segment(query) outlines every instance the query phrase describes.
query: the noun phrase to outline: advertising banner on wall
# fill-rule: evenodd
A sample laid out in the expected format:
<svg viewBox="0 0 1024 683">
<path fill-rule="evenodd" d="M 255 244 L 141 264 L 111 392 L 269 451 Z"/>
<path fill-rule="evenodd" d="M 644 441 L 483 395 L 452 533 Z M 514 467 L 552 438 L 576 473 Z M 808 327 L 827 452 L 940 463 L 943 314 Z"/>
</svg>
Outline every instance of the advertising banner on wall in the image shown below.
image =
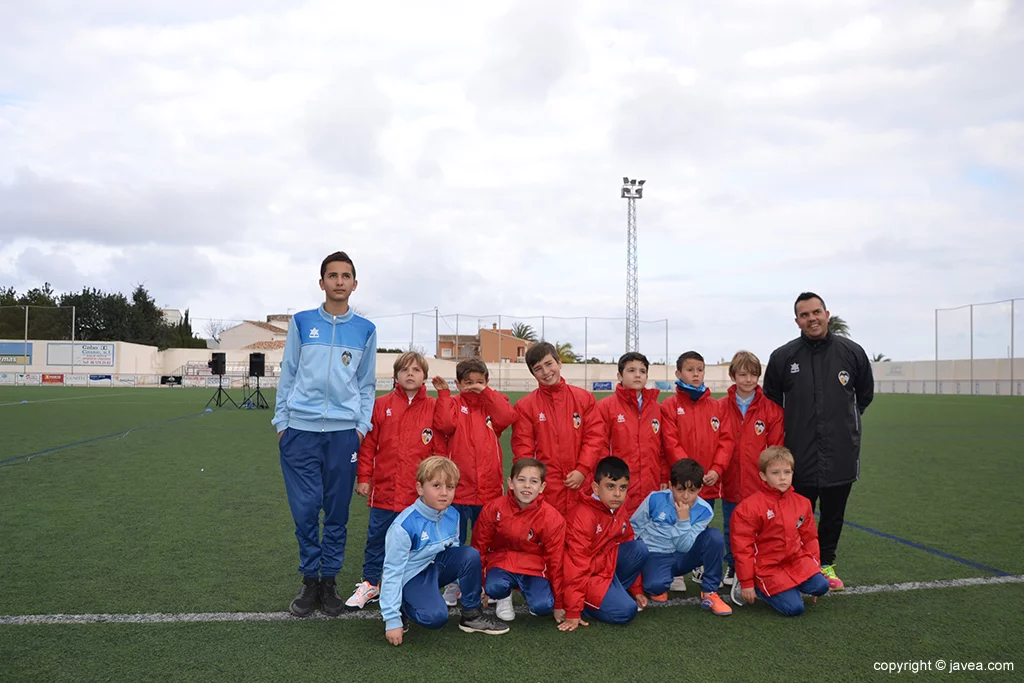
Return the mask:
<svg viewBox="0 0 1024 683">
<path fill-rule="evenodd" d="M 48 342 L 46 349 L 47 364 L 62 366 L 113 367 L 115 343 Z"/>
<path fill-rule="evenodd" d="M 17 373 L 0 372 L 0 385 L 13 385 L 17 383 Z"/>
<path fill-rule="evenodd" d="M 90 386 L 104 386 L 108 387 L 112 385 L 112 376 L 108 374 L 92 374 L 88 376 Z"/>
<path fill-rule="evenodd" d="M 217 388 L 220 384 L 220 376 L 210 376 L 205 378 L 206 382 L 206 386 L 209 388 Z M 230 380 L 224 382 L 225 388 L 230 387 Z"/>
<path fill-rule="evenodd" d="M 133 375 L 112 375 L 112 385 L 117 386 L 136 386 L 136 377 Z"/>
<path fill-rule="evenodd" d="M 198 376 L 185 376 L 182 380 L 182 385 L 187 388 L 202 388 L 206 387 L 206 378 Z"/>
<path fill-rule="evenodd" d="M 46 385 L 51 385 L 62 386 L 64 383 L 64 374 L 43 373 L 41 377 L 41 384 Z"/>
<path fill-rule="evenodd" d="M 593 391 L 608 391 L 612 390 L 612 382 L 608 381 L 596 381 L 592 383 Z"/>
<path fill-rule="evenodd" d="M 163 375 L 160 379 L 160 384 L 164 386 L 179 387 L 183 386 L 183 376 L 171 376 Z"/>
<path fill-rule="evenodd" d="M 19 373 L 17 377 L 17 384 L 24 386 L 37 386 L 41 384 L 41 375 L 38 373 Z"/>
<path fill-rule="evenodd" d="M 16 342 L 0 342 L 0 365 L 30 365 L 32 362 L 32 343 Z"/>
<path fill-rule="evenodd" d="M 87 386 L 89 382 L 89 375 L 76 373 L 74 374 L 64 374 L 64 386 Z"/>
</svg>

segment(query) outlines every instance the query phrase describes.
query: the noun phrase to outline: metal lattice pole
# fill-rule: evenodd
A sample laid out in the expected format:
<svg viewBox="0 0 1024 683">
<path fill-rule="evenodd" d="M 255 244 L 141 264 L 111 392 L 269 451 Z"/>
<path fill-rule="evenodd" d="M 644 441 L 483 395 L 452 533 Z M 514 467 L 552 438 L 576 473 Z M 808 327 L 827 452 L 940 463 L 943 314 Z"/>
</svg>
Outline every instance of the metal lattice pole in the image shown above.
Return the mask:
<svg viewBox="0 0 1024 683">
<path fill-rule="evenodd" d="M 643 195 L 643 186 L 646 180 L 636 180 L 624 176 L 621 197 L 627 199 L 627 247 L 626 270 L 626 309 L 625 352 L 638 351 L 639 343 L 638 268 L 636 210 L 636 200 L 641 199 Z"/>
</svg>

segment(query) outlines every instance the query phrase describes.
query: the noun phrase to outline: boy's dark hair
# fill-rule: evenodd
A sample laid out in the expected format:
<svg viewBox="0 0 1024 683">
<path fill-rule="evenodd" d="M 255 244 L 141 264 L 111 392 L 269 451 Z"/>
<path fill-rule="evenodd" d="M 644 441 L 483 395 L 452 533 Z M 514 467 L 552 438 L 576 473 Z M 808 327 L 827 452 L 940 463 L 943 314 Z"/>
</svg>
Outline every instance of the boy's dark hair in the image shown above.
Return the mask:
<svg viewBox="0 0 1024 683">
<path fill-rule="evenodd" d="M 528 368 L 532 373 L 534 366 L 542 361 L 547 355 L 551 355 L 556 361 L 560 361 L 560 357 L 555 346 L 549 342 L 543 341 L 530 347 L 526 352 L 525 357 L 525 361 Z"/>
<path fill-rule="evenodd" d="M 594 481 L 599 483 L 603 479 L 607 477 L 616 480 L 624 478 L 628 480 L 630 477 L 628 465 L 620 458 L 613 456 L 606 456 L 598 462 L 594 472 Z"/>
<path fill-rule="evenodd" d="M 471 373 L 475 372 L 482 373 L 486 379 L 489 379 L 489 372 L 487 366 L 481 358 L 475 357 L 464 359 L 458 363 L 456 369 L 456 379 L 461 382 Z"/>
<path fill-rule="evenodd" d="M 541 461 L 531 458 L 522 458 L 514 462 L 509 478 L 514 479 L 526 468 L 536 468 L 540 470 L 540 478 L 543 483 L 546 479 L 546 465 Z"/>
<path fill-rule="evenodd" d="M 678 357 L 676 364 L 677 371 L 681 371 L 686 360 L 698 360 L 703 364 L 705 361 L 702 355 L 695 351 L 687 351 Z"/>
<path fill-rule="evenodd" d="M 328 265 L 334 262 L 341 262 L 348 263 L 351 267 L 353 279 L 356 279 L 356 270 L 353 262 L 349 256 L 343 251 L 336 251 L 325 258 L 321 264 L 320 275 L 320 279 L 323 279 Z"/>
<path fill-rule="evenodd" d="M 688 484 L 693 486 L 700 490 L 703 485 L 703 480 L 705 473 L 703 467 L 696 461 L 689 458 L 683 458 L 673 464 L 670 470 L 670 481 L 673 487 L 678 486 L 688 487 Z"/>
<path fill-rule="evenodd" d="M 649 369 L 649 362 L 646 356 L 638 352 L 627 352 L 620 357 L 618 361 L 618 373 L 621 374 L 624 370 L 627 363 L 634 361 L 640 361 L 643 365 L 645 369 Z"/>
<path fill-rule="evenodd" d="M 796 309 L 798 304 L 803 301 L 807 301 L 815 298 L 820 301 L 823 309 L 827 309 L 824 300 L 818 294 L 808 291 L 800 293 L 794 303 L 794 314 L 796 314 Z"/>
</svg>

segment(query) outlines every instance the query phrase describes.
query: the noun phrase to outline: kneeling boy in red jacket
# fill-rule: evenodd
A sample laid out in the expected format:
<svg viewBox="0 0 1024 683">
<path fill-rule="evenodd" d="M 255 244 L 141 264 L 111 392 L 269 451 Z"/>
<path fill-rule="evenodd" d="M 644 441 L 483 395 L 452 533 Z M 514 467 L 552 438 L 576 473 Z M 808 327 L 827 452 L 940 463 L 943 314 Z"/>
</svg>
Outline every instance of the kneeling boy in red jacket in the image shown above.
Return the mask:
<svg viewBox="0 0 1024 683">
<path fill-rule="evenodd" d="M 556 618 L 565 616 L 562 607 L 562 557 L 565 539 L 565 520 L 541 495 L 545 488 L 546 466 L 539 461 L 531 458 L 522 458 L 514 463 L 508 483 L 508 494 L 493 500 L 484 506 L 473 530 L 472 545 L 480 552 L 486 597 L 496 599 L 496 617 L 508 622 L 515 618 L 511 593 L 517 587 L 525 599 L 531 613 L 535 615 L 547 615 L 556 612 Z"/>
<path fill-rule="evenodd" d="M 743 601 L 750 603 L 759 597 L 785 616 L 797 616 L 804 612 L 802 593 L 817 597 L 829 592 L 828 580 L 821 574 L 818 537 L 811 502 L 791 489 L 794 459 L 790 450 L 780 446 L 766 448 L 759 458 L 761 489 L 741 502 L 734 511 L 731 524 L 731 545 L 736 564 L 736 574 Z M 733 594 L 736 598 L 735 584 Z"/>
<path fill-rule="evenodd" d="M 634 533 L 623 507 L 626 498 L 630 477 L 628 466 L 620 458 L 609 456 L 599 461 L 594 471 L 593 494 L 585 497 L 572 509 L 566 521 L 566 541 L 563 568 L 565 619 L 558 628 L 563 631 L 571 631 L 589 624 L 582 619 L 582 615 L 612 624 L 627 624 L 648 603 L 640 579 L 640 574 L 649 554 L 643 543 L 634 539 Z"/>
</svg>

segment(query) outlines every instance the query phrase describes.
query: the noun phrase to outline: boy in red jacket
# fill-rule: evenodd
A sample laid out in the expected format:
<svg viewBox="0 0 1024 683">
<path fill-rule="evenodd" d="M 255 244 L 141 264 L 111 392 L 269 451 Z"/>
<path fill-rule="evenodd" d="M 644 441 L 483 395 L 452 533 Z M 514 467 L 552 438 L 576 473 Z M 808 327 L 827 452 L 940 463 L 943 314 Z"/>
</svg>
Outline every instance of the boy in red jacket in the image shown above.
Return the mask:
<svg viewBox="0 0 1024 683">
<path fill-rule="evenodd" d="M 514 421 L 515 415 L 507 396 L 488 387 L 489 372 L 485 363 L 479 358 L 461 360 L 456 367 L 456 378 L 459 394 L 453 397 L 446 381 L 438 376 L 433 379 L 433 386 L 439 392 L 434 415 L 434 432 L 447 439 L 448 455 L 457 465 L 461 473 L 460 484 L 455 494 L 453 506 L 460 515 L 459 544 L 464 545 L 484 504 L 503 495 L 504 470 L 500 436 Z M 450 607 L 456 605 L 459 594 L 456 586 L 447 586 L 444 598 Z"/>
<path fill-rule="evenodd" d="M 720 406 L 704 383 L 705 366 L 703 357 L 695 351 L 688 351 L 679 356 L 676 363 L 676 392 L 662 403 L 663 446 L 670 464 L 687 457 L 702 465 L 705 475 L 700 495 L 714 510 L 714 502 L 722 493 L 722 477 L 730 465 L 733 451 L 733 439 L 723 418 Z M 685 584 L 682 577 L 677 577 L 669 590 L 685 591 Z M 693 571 L 693 579 L 700 583 L 704 568 L 700 567 Z"/>
<path fill-rule="evenodd" d="M 480 552 L 486 597 L 496 599 L 496 617 L 508 622 L 515 618 L 511 594 L 513 588 L 519 588 L 531 613 L 538 616 L 556 613 L 556 619 L 564 617 L 562 606 L 562 558 L 565 540 L 565 520 L 541 495 L 545 488 L 546 466 L 535 459 L 523 458 L 514 463 L 508 482 L 508 494 L 485 504 L 473 530 L 472 545 Z"/>
<path fill-rule="evenodd" d="M 735 440 L 733 457 L 722 478 L 722 505 L 726 568 L 722 583 L 731 587 L 735 580 L 735 565 L 729 542 L 731 516 L 737 504 L 760 488 L 759 467 L 759 456 L 767 447 L 784 445 L 783 411 L 779 406 L 764 396 L 758 384 L 762 367 L 756 354 L 740 350 L 734 356 L 729 367 L 729 376 L 734 382 L 727 395 L 719 400 L 721 411 L 729 432 Z"/>
<path fill-rule="evenodd" d="M 394 519 L 417 499 L 416 474 L 420 462 L 432 455 L 446 454 L 444 440 L 434 435 L 432 428 L 436 399 L 426 394 L 425 383 L 428 372 L 428 362 L 420 353 L 407 352 L 400 355 L 394 363 L 394 391 L 375 400 L 371 421 L 372 427 L 361 444 L 358 460 L 356 494 L 367 497 L 370 513 L 364 557 L 363 580 L 345 603 L 346 608 L 361 609 L 369 602 L 378 600 L 387 531 Z"/>
<path fill-rule="evenodd" d="M 554 346 L 546 341 L 533 346 L 526 352 L 525 361 L 539 385 L 537 389 L 519 400 L 514 407 L 516 415 L 511 441 L 514 459 L 534 458 L 546 464 L 548 477 L 545 499 L 565 517 L 579 499 L 578 489 L 591 477 L 593 464 L 598 459 L 601 439 L 599 424 L 594 413 L 596 402 L 594 396 L 585 390 L 568 384 L 560 376 L 561 362 Z"/>
<path fill-rule="evenodd" d="M 592 487 L 593 494 L 585 497 L 574 507 L 566 521 L 566 541 L 563 569 L 565 619 L 557 627 L 564 632 L 588 625 L 583 616 L 614 624 L 626 624 L 648 604 L 639 576 L 649 554 L 645 545 L 634 538 L 633 530 L 622 508 L 626 499 L 630 478 L 628 466 L 620 458 L 609 456 L 597 462 Z"/>
<path fill-rule="evenodd" d="M 750 604 L 759 597 L 785 616 L 798 616 L 805 611 L 801 593 L 817 597 L 829 592 L 828 579 L 821 573 L 818 537 L 811 502 L 791 489 L 794 459 L 790 451 L 784 447 L 774 446 L 765 450 L 759 457 L 761 488 L 738 505 L 733 514 L 731 543 L 742 600 Z M 733 590 L 734 603 L 738 597 L 735 584 Z"/>
<path fill-rule="evenodd" d="M 645 355 L 630 351 L 619 358 L 618 365 L 618 385 L 614 394 L 606 397 L 597 403 L 597 414 L 601 427 L 602 451 L 623 459 L 630 470 L 630 484 L 624 508 L 626 516 L 631 516 L 649 493 L 660 490 L 662 484 L 668 481 L 669 464 L 662 447 L 661 428 L 661 407 L 658 403 L 659 390 L 646 388 L 649 364 Z"/>
</svg>

